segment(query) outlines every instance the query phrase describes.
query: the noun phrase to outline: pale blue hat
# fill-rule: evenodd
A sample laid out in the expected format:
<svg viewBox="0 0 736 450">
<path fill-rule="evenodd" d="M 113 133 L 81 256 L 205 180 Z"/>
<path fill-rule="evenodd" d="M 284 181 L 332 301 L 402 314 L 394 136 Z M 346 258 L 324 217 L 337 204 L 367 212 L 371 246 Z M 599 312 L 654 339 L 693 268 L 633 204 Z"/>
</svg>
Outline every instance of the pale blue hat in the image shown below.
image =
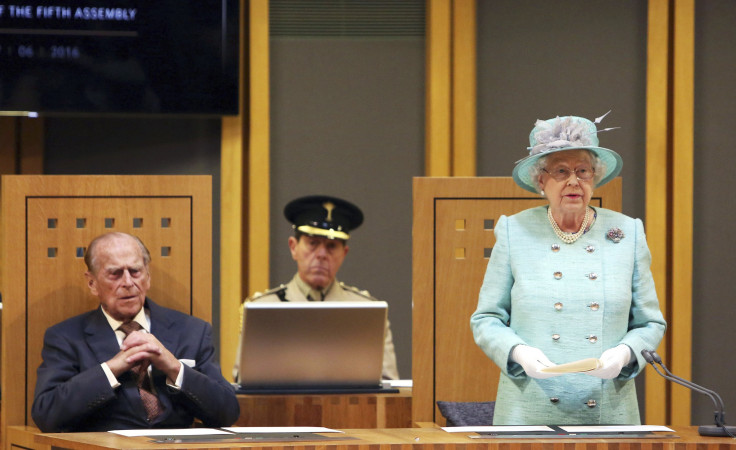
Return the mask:
<svg viewBox="0 0 736 450">
<path fill-rule="evenodd" d="M 592 121 L 576 116 L 558 117 L 546 120 L 537 120 L 533 129 L 530 134 L 529 156 L 517 161 L 512 173 L 513 180 L 521 187 L 526 190 L 537 193 L 536 181 L 532 179 L 531 170 L 538 159 L 543 156 L 556 152 L 579 149 L 587 149 L 594 153 L 603 163 L 605 167 L 605 172 L 595 187 L 602 186 L 617 176 L 621 171 L 623 164 L 621 156 L 613 150 L 599 147 L 598 133 L 615 129 L 609 128 L 598 130 L 596 126 L 608 113 Z"/>
</svg>

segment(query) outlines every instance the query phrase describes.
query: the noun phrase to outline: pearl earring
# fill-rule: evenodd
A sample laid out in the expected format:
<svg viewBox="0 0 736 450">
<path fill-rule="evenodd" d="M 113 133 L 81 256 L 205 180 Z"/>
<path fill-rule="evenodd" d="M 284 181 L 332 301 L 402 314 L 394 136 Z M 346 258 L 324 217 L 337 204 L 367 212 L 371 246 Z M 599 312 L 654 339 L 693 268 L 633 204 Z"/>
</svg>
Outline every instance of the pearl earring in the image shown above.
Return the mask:
<svg viewBox="0 0 736 450">
<path fill-rule="evenodd" d="M 543 191 L 542 189 L 540 193 L 543 198 L 545 195 L 544 189 Z"/>
</svg>

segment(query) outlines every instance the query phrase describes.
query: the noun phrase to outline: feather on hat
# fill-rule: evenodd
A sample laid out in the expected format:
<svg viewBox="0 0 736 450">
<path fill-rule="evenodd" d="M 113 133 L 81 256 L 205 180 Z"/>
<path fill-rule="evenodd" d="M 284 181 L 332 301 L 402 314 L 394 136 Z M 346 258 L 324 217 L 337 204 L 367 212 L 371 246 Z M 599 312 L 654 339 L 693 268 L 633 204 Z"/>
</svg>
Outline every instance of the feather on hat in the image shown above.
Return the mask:
<svg viewBox="0 0 736 450">
<path fill-rule="evenodd" d="M 537 193 L 536 180 L 532 180 L 531 170 L 538 159 L 543 156 L 562 151 L 580 149 L 587 149 L 594 153 L 604 163 L 605 171 L 596 185 L 597 188 L 608 182 L 619 174 L 622 168 L 623 162 L 619 154 L 612 150 L 599 147 L 598 133 L 615 129 L 618 127 L 597 130 L 596 126 L 610 111 L 594 121 L 575 116 L 556 117 L 548 120 L 537 120 L 529 136 L 530 143 L 528 156 L 518 161 L 512 172 L 512 178 L 523 189 Z"/>
</svg>

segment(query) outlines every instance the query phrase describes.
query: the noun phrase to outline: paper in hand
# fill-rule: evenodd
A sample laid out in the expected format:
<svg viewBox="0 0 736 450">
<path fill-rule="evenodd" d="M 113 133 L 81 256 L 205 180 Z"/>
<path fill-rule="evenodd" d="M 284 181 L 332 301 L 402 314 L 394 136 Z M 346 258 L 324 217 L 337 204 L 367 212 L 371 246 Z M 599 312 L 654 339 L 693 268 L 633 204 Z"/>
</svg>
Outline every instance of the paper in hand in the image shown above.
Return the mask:
<svg viewBox="0 0 736 450">
<path fill-rule="evenodd" d="M 602 362 L 596 358 L 588 358 L 566 363 L 540 369 L 540 372 L 549 373 L 556 373 L 560 374 L 585 372 L 597 369 L 602 367 Z"/>
</svg>

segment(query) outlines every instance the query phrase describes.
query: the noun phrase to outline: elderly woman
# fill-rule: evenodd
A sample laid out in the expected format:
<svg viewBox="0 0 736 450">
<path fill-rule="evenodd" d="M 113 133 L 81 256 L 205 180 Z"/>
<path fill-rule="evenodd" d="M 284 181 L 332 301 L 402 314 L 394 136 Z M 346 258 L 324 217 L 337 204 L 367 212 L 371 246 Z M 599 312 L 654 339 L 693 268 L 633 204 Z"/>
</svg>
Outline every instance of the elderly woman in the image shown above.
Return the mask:
<svg viewBox="0 0 736 450">
<path fill-rule="evenodd" d="M 512 172 L 517 185 L 545 197 L 549 205 L 529 209 L 508 217 L 501 215 L 494 230 L 496 240 L 480 292 L 478 306 L 470 321 L 476 343 L 501 369 L 493 424 L 640 424 L 634 378 L 646 365 L 639 351 L 656 348 L 663 336 L 666 325 L 660 310 L 650 269 L 651 256 L 646 241 L 642 222 L 613 211 L 589 206 L 593 190 L 614 178 L 621 171 L 622 159 L 615 151 L 599 147 L 597 124 L 605 115 L 594 122 L 580 117 L 568 116 L 537 122 L 530 135 L 530 155 L 519 161 Z M 594 365 L 568 372 L 556 365 L 587 360 Z"/>
</svg>

